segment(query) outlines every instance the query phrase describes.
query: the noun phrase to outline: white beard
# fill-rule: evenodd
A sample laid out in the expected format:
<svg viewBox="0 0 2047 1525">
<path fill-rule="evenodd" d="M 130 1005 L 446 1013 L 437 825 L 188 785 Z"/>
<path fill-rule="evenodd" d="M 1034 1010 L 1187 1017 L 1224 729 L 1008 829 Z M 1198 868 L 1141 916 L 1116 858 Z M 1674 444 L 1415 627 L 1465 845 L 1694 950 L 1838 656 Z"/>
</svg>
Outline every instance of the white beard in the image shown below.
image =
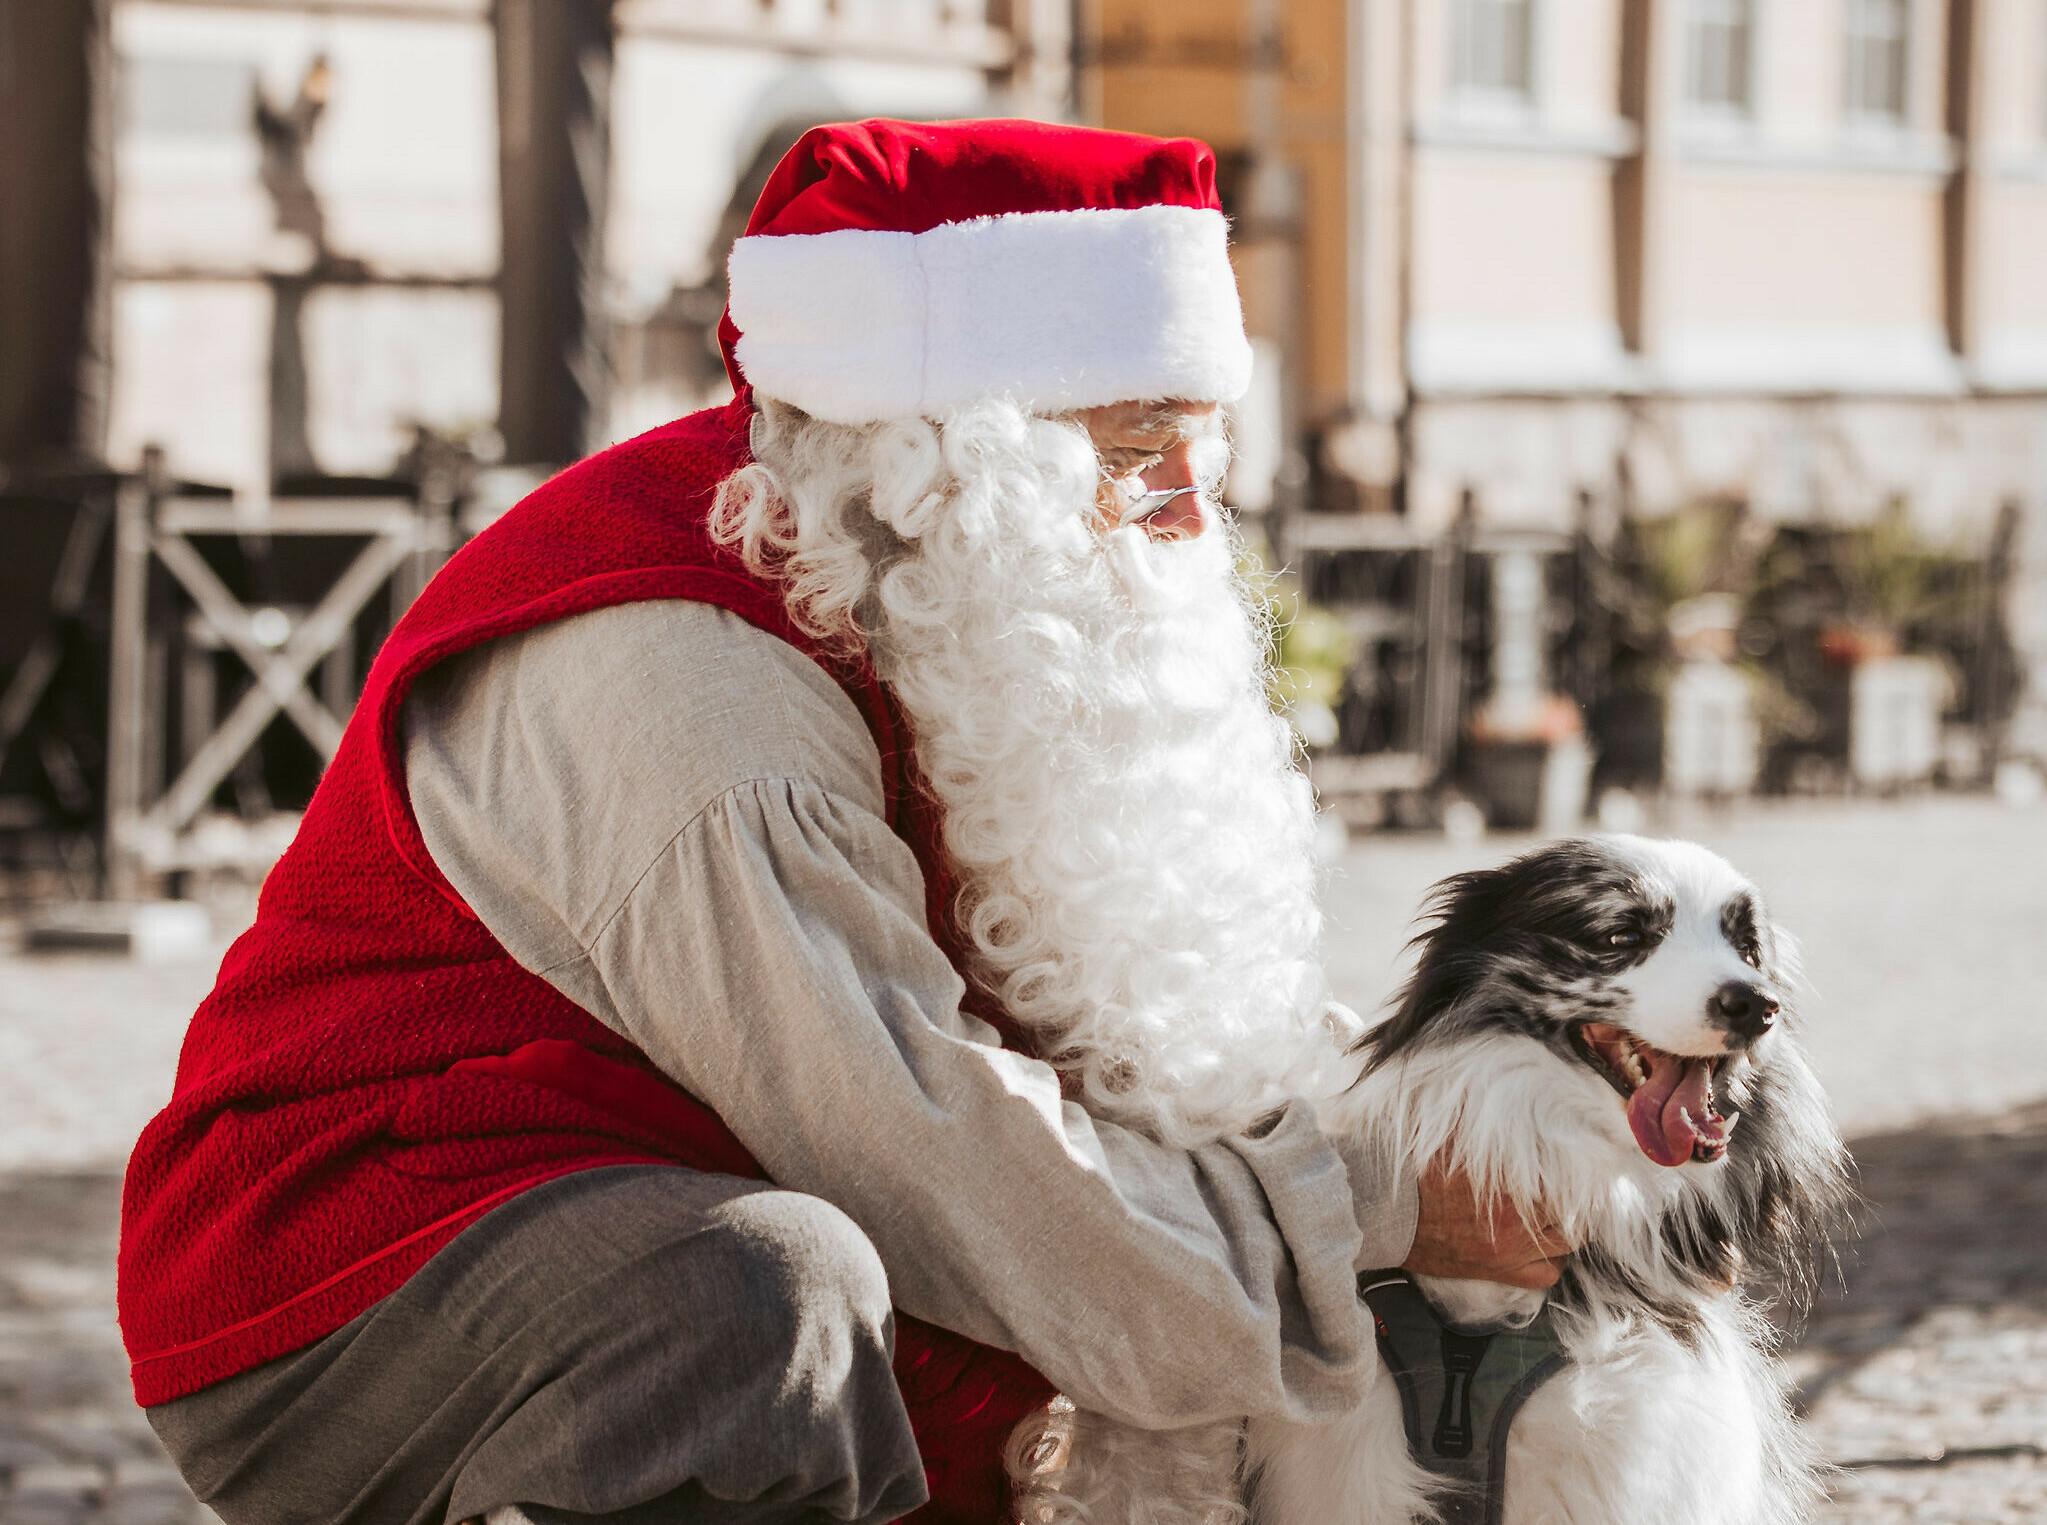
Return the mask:
<svg viewBox="0 0 2047 1525">
<path fill-rule="evenodd" d="M 1025 1031 L 1087 1110 L 1186 1148 L 1243 1131 L 1288 1101 L 1332 1097 L 1355 1077 L 1356 1017 L 1327 1000 L 1318 964 L 1312 795 L 1294 764 L 1293 736 L 1265 700 L 1269 647 L 1259 602 L 1236 576 L 1237 537 L 1220 525 L 1192 542 L 1152 543 L 1135 527 L 1102 537 L 1093 527 L 1100 464 L 1083 431 L 996 402 L 932 423 L 829 426 L 770 401 L 755 424 L 756 465 L 740 469 L 722 488 L 712 530 L 761 569 L 781 576 L 792 618 L 822 642 L 866 649 L 911 721 L 917 758 L 943 813 L 943 844 L 957 877 L 967 976 Z M 1155 1436 L 1055 1404 L 1017 1427 L 1007 1458 L 1026 1519 L 1237 1519 L 1238 1422 Z M 1044 1473 L 1040 1454 L 1066 1458 Z"/>
<path fill-rule="evenodd" d="M 1239 1131 L 1283 1103 L 1301 1095 L 1324 1096 L 1348 1077 L 1314 951 L 1319 928 L 1312 857 L 1313 799 L 1293 761 L 1293 739 L 1264 696 L 1269 646 L 1257 603 L 1236 575 L 1234 531 L 1214 526 L 1195 541 L 1154 543 L 1133 526 L 1106 539 L 1091 527 L 1097 473 L 1093 453 L 1074 427 L 1020 418 L 1012 409 L 954 418 L 937 436 L 944 468 L 919 458 L 908 469 L 878 471 L 870 499 L 873 514 L 901 536 L 877 563 L 871 598 L 861 613 L 877 668 L 899 698 L 913 726 L 919 761 L 943 810 L 944 844 L 960 881 L 968 970 L 1097 1113 L 1184 1145 Z M 885 467 L 905 467 L 902 453 L 874 453 Z"/>
</svg>

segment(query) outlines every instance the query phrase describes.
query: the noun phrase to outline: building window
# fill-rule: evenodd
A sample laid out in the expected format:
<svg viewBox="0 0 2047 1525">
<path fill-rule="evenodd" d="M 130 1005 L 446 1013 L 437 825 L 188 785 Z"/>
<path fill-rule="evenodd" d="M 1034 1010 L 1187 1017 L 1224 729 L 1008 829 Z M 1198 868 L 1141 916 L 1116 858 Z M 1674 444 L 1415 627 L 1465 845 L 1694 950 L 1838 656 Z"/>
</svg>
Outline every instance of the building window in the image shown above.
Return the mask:
<svg viewBox="0 0 2047 1525">
<path fill-rule="evenodd" d="M 1457 92 L 1481 96 L 1533 98 L 1533 13 L 1536 0 L 1455 0 L 1452 12 L 1452 85 Z"/>
<path fill-rule="evenodd" d="M 1847 0 L 1845 107 L 1850 120 L 1902 124 L 1907 118 L 1907 69 L 1910 23 L 1910 0 Z"/>
<path fill-rule="evenodd" d="M 1754 0 L 1689 0 L 1686 43 L 1686 103 L 1710 113 L 1748 113 L 1753 107 L 1753 72 Z"/>
<path fill-rule="evenodd" d="M 141 137 L 168 139 L 244 138 L 251 136 L 257 74 L 253 64 L 245 60 L 192 56 L 132 55 L 121 58 L 119 73 L 119 121 L 125 131 Z"/>
</svg>

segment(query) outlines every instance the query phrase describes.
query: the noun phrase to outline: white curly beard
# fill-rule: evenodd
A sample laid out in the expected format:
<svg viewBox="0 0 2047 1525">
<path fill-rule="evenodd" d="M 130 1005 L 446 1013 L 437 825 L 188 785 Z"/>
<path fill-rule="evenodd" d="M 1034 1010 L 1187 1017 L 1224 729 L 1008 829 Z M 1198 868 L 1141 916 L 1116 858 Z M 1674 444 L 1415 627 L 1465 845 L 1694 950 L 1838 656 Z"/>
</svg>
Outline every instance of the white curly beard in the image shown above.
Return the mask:
<svg viewBox="0 0 2047 1525">
<path fill-rule="evenodd" d="M 1311 790 L 1295 767 L 1291 734 L 1264 697 L 1269 646 L 1260 608 L 1236 573 L 1237 536 L 1221 524 L 1191 542 L 1150 543 L 1136 527 L 1104 539 L 1093 527 L 1098 461 L 1082 430 L 993 403 L 939 422 L 844 429 L 782 410 L 755 439 L 767 476 L 721 506 L 728 538 L 790 547 L 791 607 L 823 624 L 833 603 L 855 615 L 877 667 L 912 721 L 918 759 L 943 809 L 944 843 L 962 885 L 959 908 L 974 978 L 1065 1075 L 1089 1111 L 1186 1145 L 1239 1131 L 1293 1097 L 1325 1094 L 1345 1079 L 1318 964 Z"/>
</svg>

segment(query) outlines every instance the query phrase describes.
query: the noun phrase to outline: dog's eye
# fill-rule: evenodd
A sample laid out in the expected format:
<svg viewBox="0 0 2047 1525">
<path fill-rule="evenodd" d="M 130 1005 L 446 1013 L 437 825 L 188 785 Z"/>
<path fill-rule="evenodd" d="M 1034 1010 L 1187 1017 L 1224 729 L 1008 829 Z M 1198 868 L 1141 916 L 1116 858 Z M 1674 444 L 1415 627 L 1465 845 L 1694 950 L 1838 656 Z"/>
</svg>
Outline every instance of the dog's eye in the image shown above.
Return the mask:
<svg viewBox="0 0 2047 1525">
<path fill-rule="evenodd" d="M 1761 954 L 1759 945 L 1751 943 L 1741 950 L 1741 956 L 1744 962 L 1760 971 L 1761 965 Z"/>
<path fill-rule="evenodd" d="M 1610 946 L 1619 949 L 1629 949 L 1641 947 L 1643 940 L 1642 933 L 1637 929 L 1629 928 L 1611 933 L 1607 940 Z"/>
</svg>

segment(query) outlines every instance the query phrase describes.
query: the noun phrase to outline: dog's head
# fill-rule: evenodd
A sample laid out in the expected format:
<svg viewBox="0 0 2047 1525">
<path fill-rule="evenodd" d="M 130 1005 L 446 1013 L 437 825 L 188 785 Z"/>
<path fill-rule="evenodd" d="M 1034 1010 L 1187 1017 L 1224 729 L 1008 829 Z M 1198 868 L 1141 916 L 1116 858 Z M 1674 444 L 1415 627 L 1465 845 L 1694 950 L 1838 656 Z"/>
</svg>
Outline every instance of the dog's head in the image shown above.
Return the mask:
<svg viewBox="0 0 2047 1525">
<path fill-rule="evenodd" d="M 1541 1188 L 1594 1200 L 1604 1179 L 1632 1178 L 1645 1201 L 1659 1203 L 1667 1250 L 1709 1276 L 1761 1260 L 1788 1280 L 1802 1282 L 1842 1200 L 1842 1154 L 1823 1095 L 1795 1043 L 1796 948 L 1769 916 L 1758 891 L 1725 861 L 1696 844 L 1618 836 L 1555 842 L 1494 868 L 1453 876 L 1433 891 L 1415 969 L 1392 1016 L 1364 1038 L 1374 1068 L 1404 1060 L 1413 1073 L 1470 1089 L 1456 1106 L 1481 1171 L 1513 1185 L 1518 1173 L 1496 1156 L 1517 1150 L 1543 1163 Z M 1517 1126 L 1538 1136 L 1512 1140 Z"/>
</svg>

